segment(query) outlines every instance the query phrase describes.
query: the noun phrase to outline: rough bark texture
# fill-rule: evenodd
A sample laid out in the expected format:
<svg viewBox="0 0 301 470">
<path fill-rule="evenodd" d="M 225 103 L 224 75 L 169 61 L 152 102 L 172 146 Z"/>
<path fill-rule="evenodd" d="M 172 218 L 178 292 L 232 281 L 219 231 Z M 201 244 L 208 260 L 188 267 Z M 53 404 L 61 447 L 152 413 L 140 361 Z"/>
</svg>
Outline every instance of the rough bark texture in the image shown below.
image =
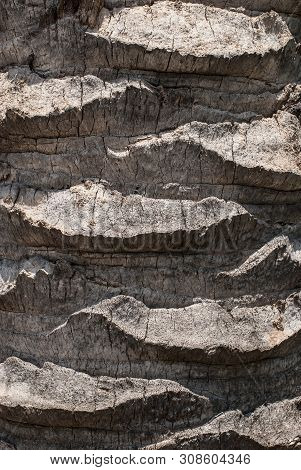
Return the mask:
<svg viewBox="0 0 301 470">
<path fill-rule="evenodd" d="M 301 447 L 301 12 L 301 1 L 291 0 L 0 0 L 0 389 L 0 449 L 135 449 L 140 448 L 163 449 L 296 449 Z"/>
</svg>

